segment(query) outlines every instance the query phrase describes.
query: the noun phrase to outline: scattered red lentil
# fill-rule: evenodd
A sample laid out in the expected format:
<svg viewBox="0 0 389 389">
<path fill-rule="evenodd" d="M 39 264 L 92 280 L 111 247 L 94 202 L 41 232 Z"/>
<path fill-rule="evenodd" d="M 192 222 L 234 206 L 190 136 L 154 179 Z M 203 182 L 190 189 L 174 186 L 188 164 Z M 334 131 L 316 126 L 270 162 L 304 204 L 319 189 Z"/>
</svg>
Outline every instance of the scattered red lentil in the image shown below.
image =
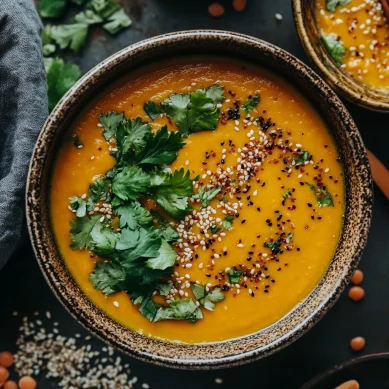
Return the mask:
<svg viewBox="0 0 389 389">
<path fill-rule="evenodd" d="M 9 367 L 13 365 L 14 361 L 14 359 L 13 355 L 9 352 L 0 352 L 0 365 L 5 367 Z"/>
<path fill-rule="evenodd" d="M 350 342 L 350 347 L 351 347 L 353 351 L 358 351 L 362 350 L 365 346 L 366 342 L 364 338 L 362 337 L 354 337 Z"/>
<path fill-rule="evenodd" d="M 349 380 L 351 381 L 348 381 L 335 388 L 336 389 L 359 389 L 360 387 L 358 382 L 354 380 Z"/>
<path fill-rule="evenodd" d="M 3 389 L 18 389 L 18 388 L 17 384 L 13 381 L 9 380 L 11 381 L 8 381 L 4 384 Z"/>
<path fill-rule="evenodd" d="M 6 382 L 9 376 L 9 372 L 5 367 L 1 366 L 0 367 L 0 387 Z"/>
<path fill-rule="evenodd" d="M 29 376 L 23 376 L 19 381 L 19 385 L 20 389 L 35 389 L 37 385 L 35 379 Z"/>
<path fill-rule="evenodd" d="M 359 286 L 353 286 L 349 291 L 349 297 L 354 301 L 359 301 L 364 298 L 365 294 L 365 292 L 363 288 Z"/>
<path fill-rule="evenodd" d="M 360 270 L 356 270 L 351 280 L 352 284 L 356 285 L 360 285 L 362 282 L 364 278 L 364 275 L 362 271 Z"/>
<path fill-rule="evenodd" d="M 233 6 L 234 10 L 239 12 L 244 10 L 247 4 L 247 0 L 233 0 Z"/>
<path fill-rule="evenodd" d="M 209 12 L 211 16 L 215 17 L 219 17 L 223 15 L 225 10 L 223 5 L 217 2 L 213 2 L 215 3 L 211 3 L 208 8 L 208 12 Z"/>
</svg>

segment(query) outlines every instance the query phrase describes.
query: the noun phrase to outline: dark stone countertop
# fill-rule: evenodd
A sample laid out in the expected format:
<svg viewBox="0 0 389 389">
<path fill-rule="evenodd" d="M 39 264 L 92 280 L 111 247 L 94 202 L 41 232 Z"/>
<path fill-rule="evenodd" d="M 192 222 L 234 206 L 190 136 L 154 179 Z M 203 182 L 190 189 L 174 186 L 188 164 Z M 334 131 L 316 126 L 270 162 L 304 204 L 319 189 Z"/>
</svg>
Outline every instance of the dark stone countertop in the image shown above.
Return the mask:
<svg viewBox="0 0 389 389">
<path fill-rule="evenodd" d="M 359 355 L 389 350 L 389 201 L 376 189 L 373 222 L 369 239 L 360 267 L 365 273 L 364 285 L 366 292 L 366 298 L 360 303 L 351 302 L 345 293 L 327 315 L 310 331 L 289 347 L 263 360 L 241 367 L 217 371 L 191 372 L 166 369 L 131 360 L 131 370 L 139 379 L 138 388 L 146 381 L 152 389 L 207 388 L 257 388 L 266 389 L 281 388 L 296 389 L 313 376 L 339 363 Z M 229 1 L 225 1 L 227 11 L 220 19 L 212 19 L 207 12 L 208 1 L 150 0 L 123 0 L 134 21 L 133 27 L 121 33 L 113 39 L 99 28 L 93 29 L 88 46 L 77 56 L 69 54 L 67 58 L 80 63 L 83 73 L 103 59 L 127 45 L 158 34 L 181 30 L 208 28 L 236 31 L 254 36 L 275 44 L 292 53 L 301 59 L 307 61 L 293 23 L 290 0 L 251 0 L 243 13 L 233 12 Z M 0 350 L 16 351 L 15 343 L 22 315 L 32 316 L 35 311 L 43 312 L 50 311 L 54 320 L 59 322 L 63 333 L 70 336 L 78 333 L 88 335 L 64 309 L 49 289 L 39 269 L 26 236 L 20 248 L 0 274 Z M 361 132 L 366 145 L 389 167 L 389 126 L 388 116 L 372 112 L 347 104 Z M 363 351 L 356 354 L 349 349 L 349 339 L 358 335 L 366 337 L 367 345 Z M 39 383 L 39 388 L 57 387 L 54 382 L 50 384 L 42 379 Z M 275 12 L 284 15 L 281 23 L 275 19 Z M 223 384 L 217 385 L 214 381 L 216 377 L 223 378 Z M 94 339 L 90 343 L 101 347 L 101 342 Z M 14 311 L 20 312 L 16 318 L 10 314 Z"/>
</svg>

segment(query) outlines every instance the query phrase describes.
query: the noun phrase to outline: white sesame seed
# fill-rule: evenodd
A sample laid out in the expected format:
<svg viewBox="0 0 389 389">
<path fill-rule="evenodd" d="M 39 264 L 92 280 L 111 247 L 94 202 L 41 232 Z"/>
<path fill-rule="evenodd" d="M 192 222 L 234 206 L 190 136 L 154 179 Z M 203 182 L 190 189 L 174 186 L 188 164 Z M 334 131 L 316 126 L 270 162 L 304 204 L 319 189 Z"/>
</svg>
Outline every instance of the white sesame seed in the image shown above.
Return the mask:
<svg viewBox="0 0 389 389">
<path fill-rule="evenodd" d="M 276 20 L 280 21 L 284 18 L 283 17 L 280 13 L 276 13 L 275 16 Z"/>
<path fill-rule="evenodd" d="M 116 301 L 114 301 L 113 304 L 115 307 L 119 307 L 119 303 Z"/>
</svg>

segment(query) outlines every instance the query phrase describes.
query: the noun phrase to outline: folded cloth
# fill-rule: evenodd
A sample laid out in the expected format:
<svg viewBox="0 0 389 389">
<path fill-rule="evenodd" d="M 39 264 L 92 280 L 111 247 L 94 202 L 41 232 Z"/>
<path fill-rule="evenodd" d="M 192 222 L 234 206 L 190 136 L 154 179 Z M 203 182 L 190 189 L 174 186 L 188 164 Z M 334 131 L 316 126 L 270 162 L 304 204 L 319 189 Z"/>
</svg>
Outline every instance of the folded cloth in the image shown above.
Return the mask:
<svg viewBox="0 0 389 389">
<path fill-rule="evenodd" d="M 48 115 L 48 109 L 45 74 L 44 70 L 40 36 L 41 23 L 32 0 L 0 0 L 0 270 L 4 265 L 16 248 L 21 238 L 23 229 L 26 179 L 32 151 L 38 134 Z"/>
</svg>

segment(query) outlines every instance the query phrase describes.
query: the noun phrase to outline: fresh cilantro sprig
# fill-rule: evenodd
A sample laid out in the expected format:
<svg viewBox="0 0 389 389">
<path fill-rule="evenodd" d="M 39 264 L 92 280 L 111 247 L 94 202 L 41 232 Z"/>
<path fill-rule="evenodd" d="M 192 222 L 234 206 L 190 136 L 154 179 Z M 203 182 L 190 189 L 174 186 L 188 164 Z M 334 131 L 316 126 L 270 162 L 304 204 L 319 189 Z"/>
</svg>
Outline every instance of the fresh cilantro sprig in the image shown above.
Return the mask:
<svg viewBox="0 0 389 389">
<path fill-rule="evenodd" d="M 242 106 L 243 108 L 247 114 L 251 112 L 259 103 L 260 101 L 260 97 L 259 95 L 255 95 L 248 98 Z"/>
<path fill-rule="evenodd" d="M 303 165 L 311 159 L 311 155 L 308 151 L 304 150 L 302 151 L 301 151 L 299 155 L 295 158 L 293 162 L 294 162 L 294 166 L 298 166 Z"/>
<path fill-rule="evenodd" d="M 204 188 L 200 188 L 197 194 L 193 196 L 193 199 L 198 199 L 200 200 L 202 204 L 202 208 L 206 208 L 208 206 L 212 199 L 216 197 L 218 193 L 222 190 L 221 186 L 210 189 L 211 190 L 206 191 Z"/>
<path fill-rule="evenodd" d="M 216 288 L 209 292 L 206 291 L 206 286 L 198 284 L 192 284 L 191 287 L 193 294 L 198 302 L 207 310 L 213 311 L 216 303 L 223 301 L 225 299 L 225 295 L 222 293 L 220 288 Z"/>
<path fill-rule="evenodd" d="M 307 182 L 304 183 L 312 190 L 315 191 L 316 198 L 318 203 L 319 207 L 325 207 L 330 206 L 335 207 L 332 195 L 328 191 L 325 187 L 320 188 L 316 188 L 314 185 Z"/>
<path fill-rule="evenodd" d="M 322 34 L 321 38 L 328 52 L 335 62 L 340 65 L 343 63 L 343 59 L 347 52 L 347 50 L 336 34 L 332 33 L 327 35 L 323 34 Z"/>
<path fill-rule="evenodd" d="M 346 5 L 350 3 L 352 1 L 350 0 L 326 0 L 326 9 L 330 12 L 335 12 L 338 7 Z"/>
<path fill-rule="evenodd" d="M 215 83 L 207 89 L 202 88 L 190 93 L 177 93 L 172 95 L 158 104 L 150 100 L 144 104 L 144 109 L 151 119 L 154 120 L 161 114 L 166 114 L 166 116 L 175 121 L 180 132 L 185 136 L 197 132 L 205 130 L 215 130 L 218 122 L 220 111 L 216 105 L 224 101 L 224 88 Z"/>
</svg>

